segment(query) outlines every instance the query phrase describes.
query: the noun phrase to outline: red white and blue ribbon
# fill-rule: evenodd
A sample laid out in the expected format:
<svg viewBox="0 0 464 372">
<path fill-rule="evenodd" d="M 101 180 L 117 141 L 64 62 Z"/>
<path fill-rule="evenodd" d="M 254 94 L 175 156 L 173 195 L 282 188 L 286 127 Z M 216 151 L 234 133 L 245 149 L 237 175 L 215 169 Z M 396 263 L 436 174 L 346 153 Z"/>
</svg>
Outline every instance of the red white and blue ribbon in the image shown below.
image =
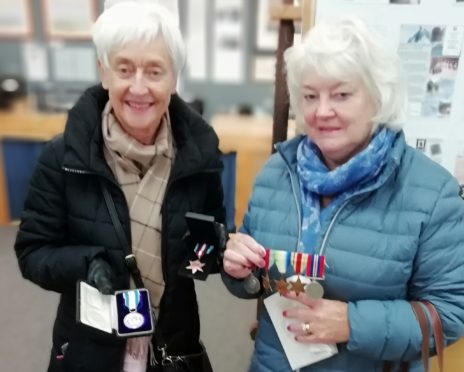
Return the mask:
<svg viewBox="0 0 464 372">
<path fill-rule="evenodd" d="M 214 249 L 214 245 L 209 245 L 209 246 L 205 243 L 201 244 L 197 243 L 194 249 L 195 254 L 197 255 L 198 259 L 201 259 L 206 253 L 206 255 L 210 254 L 213 249 Z"/>
<path fill-rule="evenodd" d="M 313 254 L 308 254 L 306 269 L 306 276 L 310 278 L 323 279 L 324 279 L 325 275 L 325 256 L 321 255 Z"/>
</svg>

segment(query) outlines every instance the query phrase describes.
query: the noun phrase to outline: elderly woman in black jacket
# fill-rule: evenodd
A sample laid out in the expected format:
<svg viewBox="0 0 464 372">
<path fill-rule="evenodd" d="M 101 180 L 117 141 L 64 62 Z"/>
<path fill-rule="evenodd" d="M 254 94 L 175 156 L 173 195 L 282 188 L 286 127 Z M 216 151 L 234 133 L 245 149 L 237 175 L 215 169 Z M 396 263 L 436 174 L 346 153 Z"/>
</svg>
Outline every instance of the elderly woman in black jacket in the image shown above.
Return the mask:
<svg viewBox="0 0 464 372">
<path fill-rule="evenodd" d="M 170 13 L 162 7 L 142 2 L 121 2 L 105 10 L 95 23 L 93 32 L 102 84 L 88 89 L 70 111 L 64 133 L 48 143 L 39 160 L 31 182 L 15 246 L 20 268 L 24 277 L 46 289 L 59 292 L 61 296 L 53 331 L 53 345 L 49 371 L 107 372 L 157 370 L 148 361 L 150 339 L 146 337 L 131 338 L 127 341 L 76 323 L 76 283 L 82 279 L 89 281 L 103 293 L 131 287 L 129 272 L 125 264 L 125 251 L 118 239 L 102 193 L 105 188 L 113 200 L 126 237 L 137 260 L 145 285 L 150 290 L 150 300 L 158 315 L 157 327 L 167 345 L 166 352 L 170 355 L 194 354 L 200 351 L 198 307 L 192 279 L 176 274 L 187 254 L 183 239 L 187 229 L 184 214 L 189 211 L 213 215 L 219 222 L 224 220 L 220 175 L 222 168 L 217 137 L 212 129 L 175 94 L 177 78 L 185 59 L 184 45 L 177 24 Z M 209 362 L 204 358 L 205 365 L 199 366 L 198 371 L 210 370 Z"/>
</svg>

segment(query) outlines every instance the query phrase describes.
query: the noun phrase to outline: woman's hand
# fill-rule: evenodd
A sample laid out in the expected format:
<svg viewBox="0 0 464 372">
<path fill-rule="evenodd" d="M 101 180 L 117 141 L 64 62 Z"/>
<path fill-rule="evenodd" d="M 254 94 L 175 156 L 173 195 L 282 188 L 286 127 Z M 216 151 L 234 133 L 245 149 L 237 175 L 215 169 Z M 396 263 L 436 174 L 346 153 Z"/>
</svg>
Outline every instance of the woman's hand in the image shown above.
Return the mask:
<svg viewBox="0 0 464 372">
<path fill-rule="evenodd" d="M 286 318 L 295 320 L 295 322 L 290 324 L 287 329 L 295 334 L 296 341 L 307 343 L 340 343 L 347 342 L 349 338 L 348 304 L 340 301 L 321 299 L 313 299 L 303 294 L 296 295 L 295 293 L 289 292 L 285 297 L 289 299 L 294 300 L 304 305 L 304 307 L 296 308 L 292 308 L 284 311 L 283 316 Z"/>
<path fill-rule="evenodd" d="M 231 235 L 226 245 L 226 249 L 224 253 L 223 266 L 226 273 L 235 278 L 240 279 L 247 277 L 251 272 L 253 268 L 258 267 L 262 268 L 265 264 L 264 258 L 265 254 L 265 249 L 250 236 L 242 233 L 238 233 Z"/>
</svg>

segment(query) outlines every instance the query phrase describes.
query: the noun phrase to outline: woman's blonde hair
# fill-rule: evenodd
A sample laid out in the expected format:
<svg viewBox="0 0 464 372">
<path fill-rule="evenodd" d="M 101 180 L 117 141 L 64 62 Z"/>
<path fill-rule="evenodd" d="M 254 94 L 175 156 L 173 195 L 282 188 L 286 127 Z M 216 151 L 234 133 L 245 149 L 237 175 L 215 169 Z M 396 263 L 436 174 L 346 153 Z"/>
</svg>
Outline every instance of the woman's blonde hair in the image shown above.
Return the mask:
<svg viewBox="0 0 464 372">
<path fill-rule="evenodd" d="M 374 130 L 380 123 L 396 131 L 401 130 L 405 120 L 407 104 L 406 89 L 400 62 L 397 54 L 385 39 L 371 29 L 360 19 L 353 17 L 346 17 L 341 19 L 329 21 L 323 21 L 310 30 L 303 38 L 301 43 L 287 49 L 284 55 L 290 103 L 296 118 L 297 127 L 301 129 L 304 125 L 302 109 L 302 100 L 301 85 L 305 75 L 310 74 L 315 74 L 321 77 L 337 79 L 343 81 L 361 80 L 367 89 L 376 107 L 376 114 L 372 119 Z"/>
</svg>

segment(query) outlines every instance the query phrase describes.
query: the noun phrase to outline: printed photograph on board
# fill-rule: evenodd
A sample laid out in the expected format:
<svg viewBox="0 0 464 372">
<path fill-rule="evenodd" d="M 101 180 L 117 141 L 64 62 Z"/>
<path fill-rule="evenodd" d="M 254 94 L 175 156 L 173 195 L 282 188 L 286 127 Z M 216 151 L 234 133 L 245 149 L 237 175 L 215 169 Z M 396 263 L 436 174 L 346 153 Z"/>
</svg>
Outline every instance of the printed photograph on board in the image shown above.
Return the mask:
<svg viewBox="0 0 464 372">
<path fill-rule="evenodd" d="M 451 114 L 455 84 L 458 72 L 460 55 L 464 37 L 464 27 L 460 26 L 426 25 L 402 25 L 400 32 L 399 54 L 405 71 L 408 77 L 409 112 L 410 116 L 434 117 L 446 118 Z"/>
</svg>

